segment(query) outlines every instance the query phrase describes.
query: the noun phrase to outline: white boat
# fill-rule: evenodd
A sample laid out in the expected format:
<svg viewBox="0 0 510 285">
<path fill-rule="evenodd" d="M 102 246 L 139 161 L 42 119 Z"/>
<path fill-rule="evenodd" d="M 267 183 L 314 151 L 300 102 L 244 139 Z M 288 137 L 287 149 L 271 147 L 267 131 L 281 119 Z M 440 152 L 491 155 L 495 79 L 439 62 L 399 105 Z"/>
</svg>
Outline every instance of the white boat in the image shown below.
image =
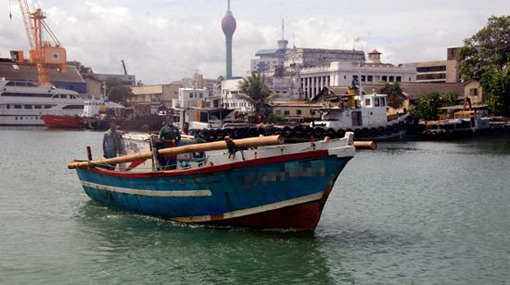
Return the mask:
<svg viewBox="0 0 510 285">
<path fill-rule="evenodd" d="M 44 122 L 41 118 L 41 114 L 76 115 L 83 113 L 84 104 L 84 100 L 79 97 L 77 92 L 53 87 L 38 87 L 28 83 L 23 83 L 12 81 L 0 80 L 0 126 L 44 126 Z"/>
<path fill-rule="evenodd" d="M 357 139 L 374 139 L 378 140 L 399 139 L 403 137 L 407 130 L 407 124 L 406 119 L 410 116 L 407 114 L 390 121 L 387 115 L 387 95 L 373 93 L 360 95 L 348 94 L 338 97 L 333 101 L 324 102 L 325 106 L 321 110 L 321 119 L 314 122 L 314 125 L 327 130 L 331 129 L 337 132 L 342 136 L 347 132 L 354 132 Z"/>
</svg>

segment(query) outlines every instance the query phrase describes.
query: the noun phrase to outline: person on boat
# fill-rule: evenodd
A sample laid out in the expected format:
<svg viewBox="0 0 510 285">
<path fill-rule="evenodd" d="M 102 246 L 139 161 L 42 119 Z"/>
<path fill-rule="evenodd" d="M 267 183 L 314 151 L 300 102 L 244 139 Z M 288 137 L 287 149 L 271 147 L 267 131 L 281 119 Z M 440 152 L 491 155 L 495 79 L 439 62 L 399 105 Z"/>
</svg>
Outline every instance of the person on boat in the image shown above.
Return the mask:
<svg viewBox="0 0 510 285">
<path fill-rule="evenodd" d="M 188 122 L 184 122 L 181 130 L 181 133 L 185 135 L 190 135 L 189 124 Z"/>
<path fill-rule="evenodd" d="M 158 149 L 166 148 L 175 147 L 180 140 L 181 140 L 181 136 L 178 128 L 173 125 L 174 121 L 173 116 L 169 116 L 166 118 L 165 125 L 161 129 L 159 135 L 159 139 L 160 141 L 157 146 Z M 163 168 L 175 168 L 176 162 L 176 156 L 171 156 L 167 158 L 160 158 L 160 163 Z"/>
<path fill-rule="evenodd" d="M 123 146 L 122 135 L 118 128 L 117 121 L 111 120 L 109 124 L 109 129 L 104 133 L 103 142 L 103 152 L 105 158 L 115 158 L 118 154 L 122 154 L 125 152 Z"/>
</svg>

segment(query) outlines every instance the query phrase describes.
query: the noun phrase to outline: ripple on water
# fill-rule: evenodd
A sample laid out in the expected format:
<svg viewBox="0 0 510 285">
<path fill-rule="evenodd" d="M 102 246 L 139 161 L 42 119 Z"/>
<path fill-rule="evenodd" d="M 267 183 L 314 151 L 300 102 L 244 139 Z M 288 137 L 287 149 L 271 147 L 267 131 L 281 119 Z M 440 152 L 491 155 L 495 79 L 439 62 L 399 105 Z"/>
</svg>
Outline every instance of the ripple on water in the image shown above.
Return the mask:
<svg viewBox="0 0 510 285">
<path fill-rule="evenodd" d="M 66 170 L 65 166 L 72 158 L 84 157 L 86 145 L 91 145 L 94 153 L 100 149 L 102 133 L 86 132 L 51 132 L 36 130 L 0 130 L 0 156 L 4 160 L 0 167 L 0 251 L 1 255 L 0 278 L 2 284 L 302 284 L 505 284 L 510 278 L 510 222 L 509 218 L 510 188 L 507 177 L 510 166 L 510 140 L 494 139 L 486 141 L 381 143 L 378 152 L 359 152 L 342 173 L 326 206 L 320 223 L 314 234 L 236 229 L 224 229 L 190 226 L 123 212 L 108 208 L 89 199 L 83 192 L 73 171 Z"/>
</svg>

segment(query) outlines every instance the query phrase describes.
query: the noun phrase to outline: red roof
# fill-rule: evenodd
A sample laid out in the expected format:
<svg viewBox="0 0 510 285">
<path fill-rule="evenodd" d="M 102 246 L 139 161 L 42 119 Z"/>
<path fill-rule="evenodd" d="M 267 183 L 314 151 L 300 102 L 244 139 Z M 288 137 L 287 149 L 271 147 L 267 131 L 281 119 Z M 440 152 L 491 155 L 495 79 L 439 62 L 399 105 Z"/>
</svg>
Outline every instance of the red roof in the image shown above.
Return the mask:
<svg viewBox="0 0 510 285">
<path fill-rule="evenodd" d="M 374 49 L 369 53 L 372 54 L 383 54 L 381 53 L 375 49 Z"/>
</svg>

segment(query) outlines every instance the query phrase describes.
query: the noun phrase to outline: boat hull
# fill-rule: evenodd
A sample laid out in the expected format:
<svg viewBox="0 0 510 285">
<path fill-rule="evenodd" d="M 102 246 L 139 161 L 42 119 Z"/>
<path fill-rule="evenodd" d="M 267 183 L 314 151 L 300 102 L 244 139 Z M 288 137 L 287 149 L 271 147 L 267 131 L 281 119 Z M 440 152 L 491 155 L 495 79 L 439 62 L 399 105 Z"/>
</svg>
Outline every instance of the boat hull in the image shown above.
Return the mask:
<svg viewBox="0 0 510 285">
<path fill-rule="evenodd" d="M 342 156 L 327 150 L 318 150 L 309 152 L 250 160 L 196 169 L 146 173 L 131 173 L 99 169 L 81 169 L 77 170 L 84 189 L 88 196 L 106 205 L 132 212 L 160 217 L 180 222 L 234 227 L 314 230 L 318 223 L 325 203 L 338 176 L 353 155 Z"/>
<path fill-rule="evenodd" d="M 66 128 L 77 129 L 81 128 L 81 121 L 79 117 L 77 116 L 70 116 L 50 115 L 42 115 L 41 118 L 44 122 L 45 126 L 49 128 Z"/>
</svg>

